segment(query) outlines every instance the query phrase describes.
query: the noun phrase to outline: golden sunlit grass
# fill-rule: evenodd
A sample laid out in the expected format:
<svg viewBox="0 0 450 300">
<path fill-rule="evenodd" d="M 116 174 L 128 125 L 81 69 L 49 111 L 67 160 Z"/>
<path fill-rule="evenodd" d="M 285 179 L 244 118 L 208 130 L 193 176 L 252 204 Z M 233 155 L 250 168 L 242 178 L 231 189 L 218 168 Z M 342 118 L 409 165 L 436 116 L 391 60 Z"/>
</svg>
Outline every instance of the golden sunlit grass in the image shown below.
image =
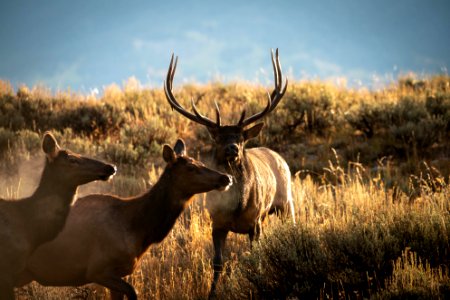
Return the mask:
<svg viewBox="0 0 450 300">
<path fill-rule="evenodd" d="M 248 237 L 231 233 L 227 241 L 225 270 L 218 286 L 218 297 L 228 299 L 314 298 L 329 299 L 372 297 L 383 299 L 401 298 L 409 295 L 444 299 L 450 292 L 449 273 L 450 205 L 450 162 L 448 150 L 450 146 L 450 77 L 437 76 L 426 80 L 406 78 L 380 91 L 353 90 L 321 82 L 292 82 L 279 107 L 265 120 L 266 126 L 259 138 L 249 142 L 250 146 L 264 145 L 280 152 L 287 160 L 292 171 L 297 224 L 282 223 L 275 216 L 266 220 L 263 238 L 250 249 Z M 7 82 L 0 81 L 0 197 L 17 198 L 30 193 L 40 172 L 40 140 L 43 131 L 51 129 L 62 145 L 79 153 L 100 158 L 117 164 L 120 170 L 112 182 L 89 184 L 80 188 L 80 194 L 104 192 L 127 196 L 140 193 L 156 181 L 163 165 L 161 150 L 164 143 L 172 144 L 177 137 L 185 138 L 190 155 L 202 159 L 208 154 L 211 144 L 206 130 L 171 111 L 161 89 L 142 89 L 136 80 L 131 80 L 122 88 L 114 84 L 106 88 L 101 98 L 63 93 L 52 95 L 45 87 L 21 88 L 16 93 Z M 199 195 L 191 207 L 189 227 L 183 215 L 166 239 L 158 245 L 152 245 L 144 256 L 138 269 L 128 278 L 142 299 L 206 299 L 213 274 L 211 259 L 213 254 L 209 216 L 203 208 L 204 197 Z M 190 98 L 196 99 L 199 111 L 213 118 L 213 101 L 218 100 L 225 123 L 235 123 L 244 107 L 251 113 L 261 109 L 266 101 L 266 88 L 237 83 L 227 85 L 214 83 L 204 86 L 184 86 L 175 90 L 176 97 L 189 109 Z M 63 299 L 67 298 L 104 299 L 108 293 L 104 288 L 92 285 L 75 288 L 43 287 L 35 283 L 17 290 L 18 299 Z"/>
<path fill-rule="evenodd" d="M 225 273 L 218 288 L 219 298 L 271 298 L 278 295 L 329 298 L 339 298 L 347 293 L 361 296 L 369 291 L 375 296 L 377 287 L 386 285 L 381 294 L 398 293 L 408 287 L 417 287 L 410 282 L 421 281 L 420 290 L 439 296 L 439 288 L 449 287 L 448 268 L 450 225 L 450 186 L 445 184 L 440 192 L 433 192 L 427 185 L 422 186 L 421 196 L 411 205 L 406 195 L 398 196 L 396 203 L 392 202 L 392 192 L 375 179 L 369 180 L 357 171 L 361 168 L 358 164 L 351 170 L 334 170 L 336 176 L 341 176 L 339 186 L 317 184 L 309 177 L 301 181 L 298 176 L 293 181 L 297 226 L 287 223 L 280 223 L 276 217 L 270 217 L 265 224 L 265 235 L 259 243 L 255 244 L 251 253 L 247 236 L 231 234 L 227 244 Z M 201 206 L 204 197 L 199 196 L 192 207 L 190 227 L 186 227 L 183 216 L 168 236 L 161 244 L 151 246 L 143 258 L 139 267 L 128 279 L 136 288 L 141 299 L 206 299 L 213 273 L 211 260 L 212 256 L 211 229 L 208 214 Z M 103 288 L 91 285 L 79 288 L 67 288 L 44 287 L 34 283 L 19 290 L 20 299 L 59 299 L 66 298 L 103 299 L 107 293 Z M 408 261 L 410 253 L 402 255 L 402 251 L 414 251 L 414 260 L 433 261 L 433 265 Z M 126 193 L 126 188 L 112 181 L 113 193 Z M 152 183 L 156 180 L 158 171 L 152 170 L 150 176 Z M 416 272 L 410 271 L 412 267 L 420 269 Z M 120 176 L 115 181 L 121 181 Z"/>
<path fill-rule="evenodd" d="M 415 252 L 411 252 L 408 247 L 402 252 L 402 256 L 397 259 L 393 264 L 393 273 L 386 283 L 386 288 L 381 291 L 374 299 L 398 298 L 415 297 L 418 299 L 436 299 L 443 298 L 443 294 L 448 297 L 450 286 L 449 269 L 444 267 L 432 268 L 428 261 L 423 261 Z"/>
</svg>

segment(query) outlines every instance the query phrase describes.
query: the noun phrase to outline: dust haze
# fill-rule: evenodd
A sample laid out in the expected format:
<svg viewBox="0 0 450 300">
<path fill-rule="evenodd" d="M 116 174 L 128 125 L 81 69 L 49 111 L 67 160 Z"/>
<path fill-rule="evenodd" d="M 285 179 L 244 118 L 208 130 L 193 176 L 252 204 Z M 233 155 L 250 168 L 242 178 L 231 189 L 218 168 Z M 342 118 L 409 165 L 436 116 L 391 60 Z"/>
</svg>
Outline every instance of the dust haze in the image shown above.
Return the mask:
<svg viewBox="0 0 450 300">
<path fill-rule="evenodd" d="M 10 200 L 18 199 L 30 196 L 34 191 L 38 185 L 45 163 L 45 154 L 37 154 L 30 156 L 30 158 L 22 162 L 17 166 L 17 170 L 7 170 L 4 165 L 0 170 L 0 182 L 2 183 L 0 186 L 0 197 L 4 199 L 12 199 Z"/>
<path fill-rule="evenodd" d="M 7 167 L 1 164 L 0 173 L 0 198 L 10 200 L 16 200 L 31 196 L 38 186 L 45 164 L 45 154 L 41 153 L 29 156 L 30 158 L 20 163 L 16 168 L 16 170 L 6 169 Z M 77 195 L 78 197 L 94 193 L 108 193 L 111 189 L 112 184 L 111 181 L 106 182 L 98 181 L 79 186 Z"/>
</svg>

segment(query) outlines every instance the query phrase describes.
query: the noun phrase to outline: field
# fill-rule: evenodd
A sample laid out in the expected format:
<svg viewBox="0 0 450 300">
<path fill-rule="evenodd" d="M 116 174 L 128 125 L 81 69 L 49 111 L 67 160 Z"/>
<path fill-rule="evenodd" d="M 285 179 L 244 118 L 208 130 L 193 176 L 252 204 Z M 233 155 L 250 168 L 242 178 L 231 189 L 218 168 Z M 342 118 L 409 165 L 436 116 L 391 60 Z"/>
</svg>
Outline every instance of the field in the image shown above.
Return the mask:
<svg viewBox="0 0 450 300">
<path fill-rule="evenodd" d="M 450 295 L 450 76 L 436 76 L 423 79 L 406 77 L 381 90 L 352 89 L 325 82 L 293 82 L 277 109 L 263 121 L 267 124 L 259 137 L 249 142 L 248 147 L 264 145 L 279 152 L 287 161 L 292 171 L 297 225 L 281 222 L 274 216 L 265 221 L 263 237 L 251 250 L 247 236 L 231 234 L 227 240 L 225 272 L 218 285 L 218 299 L 363 299 L 447 299 Z M 0 198 L 17 198 L 30 194 L 37 184 L 44 158 L 40 146 L 43 132 L 51 129 L 63 147 L 117 164 L 119 172 L 110 183 L 92 183 L 80 188 L 81 196 L 93 192 L 105 192 L 125 196 L 134 195 L 150 187 L 157 179 L 164 165 L 161 154 L 163 143 L 173 144 L 178 137 L 185 139 L 190 156 L 202 159 L 206 158 L 212 148 L 208 133 L 202 126 L 192 123 L 171 110 L 162 89 L 144 89 L 132 78 L 121 86 L 112 85 L 105 88 L 102 96 L 98 98 L 67 92 L 52 93 L 44 87 L 21 87 L 15 92 L 7 81 L 0 81 Z M 210 221 L 207 211 L 203 209 L 204 195 L 200 195 L 162 243 L 150 247 L 134 274 L 128 278 L 142 299 L 206 299 L 212 278 L 212 247 Z M 243 108 L 250 114 L 263 108 L 266 100 L 266 88 L 245 83 L 211 83 L 207 85 L 184 85 L 174 92 L 187 108 L 192 97 L 201 112 L 212 117 L 214 99 L 218 102 L 225 123 L 236 123 Z M 34 283 L 16 290 L 18 299 L 104 299 L 108 291 L 96 285 L 63 288 L 43 287 Z"/>
</svg>

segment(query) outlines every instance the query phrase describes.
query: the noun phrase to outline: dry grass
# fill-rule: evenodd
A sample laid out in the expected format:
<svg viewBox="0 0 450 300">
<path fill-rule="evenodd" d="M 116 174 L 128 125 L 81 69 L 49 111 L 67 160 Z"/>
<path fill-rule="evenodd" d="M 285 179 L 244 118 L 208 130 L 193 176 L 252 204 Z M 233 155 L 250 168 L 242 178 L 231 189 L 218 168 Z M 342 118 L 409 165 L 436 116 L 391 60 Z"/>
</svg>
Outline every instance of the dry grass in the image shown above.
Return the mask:
<svg viewBox="0 0 450 300">
<path fill-rule="evenodd" d="M 373 297 L 384 299 L 400 298 L 404 295 L 430 295 L 434 298 L 445 298 L 449 292 L 450 187 L 449 183 L 450 167 L 450 88 L 448 76 L 437 76 L 424 80 L 406 78 L 381 91 L 352 90 L 320 82 L 292 82 L 281 104 L 265 121 L 266 127 L 258 138 L 249 142 L 250 146 L 265 145 L 280 152 L 287 160 L 294 174 L 293 187 L 298 225 L 282 224 L 275 218 L 269 218 L 264 227 L 265 235 L 251 250 L 246 236 L 232 234 L 227 241 L 225 274 L 218 285 L 218 298 L 312 298 L 329 299 Z M 119 172 L 112 182 L 90 184 L 82 187 L 79 193 L 106 192 L 125 196 L 138 194 L 155 182 L 162 166 L 161 146 L 180 137 L 186 139 L 190 155 L 200 158 L 207 154 L 210 143 L 206 130 L 171 111 L 161 89 L 141 89 L 138 82 L 131 80 L 123 87 L 113 85 L 106 88 L 101 99 L 65 93 L 52 94 L 46 87 L 21 88 L 16 93 L 7 82 L 0 81 L 0 197 L 17 198 L 31 193 L 40 169 L 40 136 L 44 130 L 52 129 L 62 145 L 77 152 L 118 163 Z M 183 215 L 164 242 L 150 247 L 134 274 L 128 278 L 142 299 L 207 299 L 213 272 L 211 264 L 212 250 L 210 218 L 202 207 L 203 195 L 192 206 L 190 227 L 186 228 Z M 244 106 L 250 114 L 261 109 L 266 101 L 264 88 L 237 83 L 226 85 L 216 83 L 203 86 L 183 86 L 174 92 L 187 107 L 192 96 L 203 114 L 213 116 L 213 100 L 217 98 L 226 123 L 236 122 Z M 104 299 L 108 293 L 101 287 L 91 285 L 75 288 L 43 287 L 35 283 L 17 290 L 18 299 Z M 418 282 L 422 288 L 415 290 L 410 288 Z"/>
<path fill-rule="evenodd" d="M 295 295 L 324 298 L 332 297 L 336 299 L 347 294 L 361 295 L 369 293 L 376 294 L 377 288 L 384 286 L 384 279 L 387 283 L 380 296 L 403 288 L 408 282 L 421 279 L 415 277 L 427 273 L 426 279 L 435 295 L 440 295 L 436 290 L 436 285 L 449 284 L 447 273 L 449 265 L 450 205 L 450 186 L 445 185 L 441 191 L 435 192 L 423 185 L 421 196 L 411 205 L 407 195 L 397 195 L 396 202 L 392 202 L 392 190 L 386 189 L 383 183 L 374 178 L 364 178 L 361 165 L 356 165 L 345 171 L 336 166 L 331 171 L 341 181 L 341 185 L 319 184 L 309 177 L 302 180 L 297 176 L 293 183 L 298 225 L 294 227 L 288 223 L 282 224 L 274 217 L 269 218 L 265 225 L 265 235 L 251 253 L 247 236 L 231 234 L 227 243 L 225 275 L 221 280 L 218 288 L 219 298 L 272 298 L 280 293 L 280 286 L 273 274 L 283 275 L 284 285 L 287 281 L 294 291 L 287 291 L 284 296 Z M 212 253 L 210 220 L 206 211 L 202 209 L 203 196 L 199 196 L 192 207 L 190 228 L 186 228 L 183 216 L 177 223 L 167 238 L 160 244 L 151 246 L 143 258 L 138 269 L 127 279 L 134 285 L 141 299 L 206 299 L 213 273 L 211 260 Z M 105 289 L 92 285 L 75 288 L 43 287 L 34 283 L 17 291 L 20 299 L 104 299 L 108 293 Z M 409 272 L 410 265 L 409 254 L 402 254 L 403 250 L 414 248 L 414 259 L 418 261 L 421 252 L 421 261 L 435 260 L 432 268 L 428 262 L 418 273 Z M 93 189 L 102 190 L 112 189 L 115 193 L 129 194 L 120 183 L 120 176 L 107 186 L 83 187 L 82 192 Z M 409 232 L 398 224 L 406 221 L 405 226 L 423 228 L 423 234 L 402 244 L 401 240 Z M 428 251 L 429 243 L 439 251 L 447 248 L 440 258 Z M 436 232 L 428 229 L 433 220 L 442 225 Z M 149 173 L 150 181 L 154 182 L 159 172 L 157 168 Z M 433 234 L 442 234 L 442 245 L 437 244 Z M 271 255 L 279 257 L 281 261 L 274 265 L 270 259 Z M 264 284 L 265 294 L 260 290 L 263 278 L 268 279 Z M 358 266 L 353 260 L 356 256 L 361 260 Z M 284 263 L 285 274 L 279 269 Z M 10 187 L 13 192 L 21 187 Z M 418 234 L 414 228 L 410 234 Z M 331 287 L 340 285 L 337 291 Z"/>
</svg>

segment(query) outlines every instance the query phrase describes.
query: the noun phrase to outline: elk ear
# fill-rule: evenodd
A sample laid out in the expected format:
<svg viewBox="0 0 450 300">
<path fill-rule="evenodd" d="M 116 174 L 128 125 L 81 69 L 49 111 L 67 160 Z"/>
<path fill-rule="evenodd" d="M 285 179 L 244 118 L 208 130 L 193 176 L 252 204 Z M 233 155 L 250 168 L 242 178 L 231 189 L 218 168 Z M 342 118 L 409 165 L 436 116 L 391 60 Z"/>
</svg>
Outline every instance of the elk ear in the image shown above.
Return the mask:
<svg viewBox="0 0 450 300">
<path fill-rule="evenodd" d="M 176 155 L 174 151 L 169 145 L 165 144 L 163 147 L 163 157 L 166 162 L 166 163 L 170 163 L 175 161 L 176 159 Z"/>
<path fill-rule="evenodd" d="M 49 159 L 49 160 L 53 160 L 57 155 L 60 148 L 56 140 L 53 135 L 49 132 L 45 132 L 42 145 L 43 152 L 44 151 Z"/>
<path fill-rule="evenodd" d="M 245 140 L 248 140 L 257 136 L 260 132 L 264 125 L 265 124 L 261 122 L 248 129 L 244 130 L 243 134 Z"/>
<path fill-rule="evenodd" d="M 185 156 L 186 154 L 186 147 L 184 141 L 182 139 L 178 139 L 174 147 L 174 151 L 177 155 L 181 156 Z"/>
</svg>

